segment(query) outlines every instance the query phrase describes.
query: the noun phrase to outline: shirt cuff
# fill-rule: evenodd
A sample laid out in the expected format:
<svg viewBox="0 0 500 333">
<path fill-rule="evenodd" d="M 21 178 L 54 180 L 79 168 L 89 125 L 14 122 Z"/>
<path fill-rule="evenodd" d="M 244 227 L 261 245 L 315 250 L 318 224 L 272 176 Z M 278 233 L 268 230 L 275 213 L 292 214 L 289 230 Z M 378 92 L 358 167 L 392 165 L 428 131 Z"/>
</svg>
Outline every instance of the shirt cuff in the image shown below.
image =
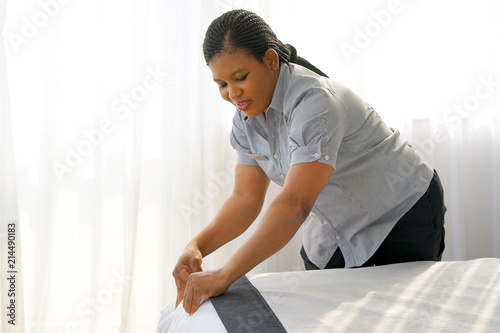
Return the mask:
<svg viewBox="0 0 500 333">
<path fill-rule="evenodd" d="M 308 163 L 316 161 L 330 166 L 334 168 L 336 163 L 337 154 L 333 152 L 328 152 L 322 149 L 322 147 L 318 145 L 319 146 L 302 146 L 295 148 L 292 152 L 291 162 L 290 166 L 297 164 L 304 163 Z"/>
</svg>

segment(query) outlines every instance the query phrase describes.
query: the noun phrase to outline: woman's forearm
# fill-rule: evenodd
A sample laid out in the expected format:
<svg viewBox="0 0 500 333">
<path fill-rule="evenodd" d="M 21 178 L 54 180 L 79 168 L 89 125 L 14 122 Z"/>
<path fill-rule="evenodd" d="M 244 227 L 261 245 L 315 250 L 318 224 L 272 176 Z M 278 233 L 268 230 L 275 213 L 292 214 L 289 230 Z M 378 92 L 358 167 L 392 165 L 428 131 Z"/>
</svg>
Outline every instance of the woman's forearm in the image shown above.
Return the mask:
<svg viewBox="0 0 500 333">
<path fill-rule="evenodd" d="M 284 196 L 278 196 L 272 203 L 261 221 L 252 235 L 238 250 L 229 260 L 222 269 L 223 274 L 230 284 L 245 274 L 257 265 L 283 248 L 294 236 L 308 215 L 311 210 L 300 202 Z"/>
<path fill-rule="evenodd" d="M 262 203 L 233 193 L 225 202 L 218 212 L 214 219 L 197 235 L 192 239 L 188 246 L 194 246 L 198 248 L 204 257 L 216 250 L 220 247 L 242 234 L 252 223 L 259 214 L 262 207 Z"/>
</svg>

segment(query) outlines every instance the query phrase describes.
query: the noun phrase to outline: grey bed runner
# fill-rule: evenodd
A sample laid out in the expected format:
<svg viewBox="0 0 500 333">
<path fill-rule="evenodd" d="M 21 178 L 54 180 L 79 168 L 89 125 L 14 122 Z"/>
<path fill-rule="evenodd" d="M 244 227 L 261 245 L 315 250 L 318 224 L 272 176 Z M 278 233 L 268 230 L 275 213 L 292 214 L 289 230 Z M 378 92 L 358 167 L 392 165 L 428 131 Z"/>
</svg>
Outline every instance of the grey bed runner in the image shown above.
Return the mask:
<svg viewBox="0 0 500 333">
<path fill-rule="evenodd" d="M 279 320 L 257 289 L 251 283 L 245 275 L 232 284 L 226 293 L 215 297 L 211 297 L 210 299 L 224 326 L 229 333 L 249 333 L 253 332 L 266 333 L 287 333 Z"/>
</svg>

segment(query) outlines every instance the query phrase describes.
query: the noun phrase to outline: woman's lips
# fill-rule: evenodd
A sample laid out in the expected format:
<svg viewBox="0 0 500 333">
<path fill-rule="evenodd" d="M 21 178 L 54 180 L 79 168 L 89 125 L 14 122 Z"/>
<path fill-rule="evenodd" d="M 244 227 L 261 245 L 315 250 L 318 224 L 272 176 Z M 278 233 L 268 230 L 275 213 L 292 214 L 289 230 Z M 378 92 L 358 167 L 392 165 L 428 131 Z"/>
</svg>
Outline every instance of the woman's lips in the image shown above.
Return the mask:
<svg viewBox="0 0 500 333">
<path fill-rule="evenodd" d="M 244 111 L 248 109 L 252 102 L 251 100 L 245 100 L 243 101 L 239 101 L 236 103 L 237 107 L 240 111 Z"/>
</svg>

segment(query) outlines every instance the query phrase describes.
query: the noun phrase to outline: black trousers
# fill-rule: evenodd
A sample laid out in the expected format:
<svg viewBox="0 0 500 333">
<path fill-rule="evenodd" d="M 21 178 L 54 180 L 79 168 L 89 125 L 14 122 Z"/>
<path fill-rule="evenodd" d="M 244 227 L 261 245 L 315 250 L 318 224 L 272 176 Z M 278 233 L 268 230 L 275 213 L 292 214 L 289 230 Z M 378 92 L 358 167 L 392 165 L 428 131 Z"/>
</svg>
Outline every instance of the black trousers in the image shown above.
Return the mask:
<svg viewBox="0 0 500 333">
<path fill-rule="evenodd" d="M 445 236 L 444 221 L 444 217 L 446 210 L 444 203 L 444 198 L 442 185 L 436 170 L 426 192 L 419 200 L 397 223 L 393 228 L 377 250 L 365 263 L 357 267 L 365 267 L 415 261 L 440 261 L 445 247 L 444 240 Z M 325 268 L 345 268 L 345 263 L 344 258 L 339 247 L 329 261 Z M 300 253 L 303 259 L 306 269 L 320 269 L 310 261 L 302 247 Z"/>
</svg>

